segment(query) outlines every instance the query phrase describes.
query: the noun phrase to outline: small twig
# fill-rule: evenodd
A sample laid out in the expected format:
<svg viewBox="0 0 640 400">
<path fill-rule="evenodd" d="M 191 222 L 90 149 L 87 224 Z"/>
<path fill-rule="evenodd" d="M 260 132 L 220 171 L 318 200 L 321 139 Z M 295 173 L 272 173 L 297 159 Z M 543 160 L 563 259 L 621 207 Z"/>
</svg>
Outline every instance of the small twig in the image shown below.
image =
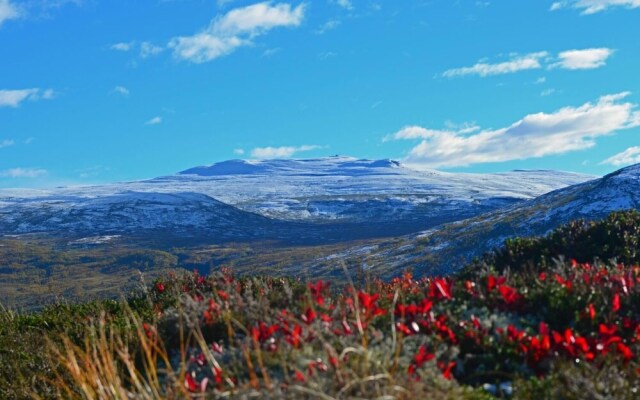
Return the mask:
<svg viewBox="0 0 640 400">
<path fill-rule="evenodd" d="M 299 392 L 314 396 L 321 399 L 328 400 L 336 400 L 336 398 L 327 395 L 321 392 L 315 391 L 315 390 L 304 387 L 297 385 L 293 386 L 291 386 L 290 389 Z"/>
<path fill-rule="evenodd" d="M 379 380 L 384 379 L 391 379 L 391 376 L 387 373 L 382 373 L 384 374 L 379 374 L 366 377 L 361 379 L 355 380 L 350 382 L 346 385 L 338 392 L 338 396 L 336 397 L 340 398 L 342 394 L 357 384 L 360 384 Z"/>
</svg>

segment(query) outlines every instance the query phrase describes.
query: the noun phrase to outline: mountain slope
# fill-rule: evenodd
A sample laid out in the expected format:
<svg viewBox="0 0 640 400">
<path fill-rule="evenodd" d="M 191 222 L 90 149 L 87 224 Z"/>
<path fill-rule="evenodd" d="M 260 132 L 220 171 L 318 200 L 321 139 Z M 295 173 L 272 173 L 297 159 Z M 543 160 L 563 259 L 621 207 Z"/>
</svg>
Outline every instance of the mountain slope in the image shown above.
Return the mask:
<svg viewBox="0 0 640 400">
<path fill-rule="evenodd" d="M 384 221 L 391 217 L 403 219 L 409 212 L 424 220 L 443 213 L 460 212 L 466 216 L 537 196 L 559 188 L 589 180 L 593 177 L 578 174 L 550 171 L 516 171 L 500 174 L 457 174 L 434 171 L 414 171 L 393 160 L 367 160 L 337 157 L 301 160 L 233 160 L 187 170 L 175 176 L 156 179 L 176 185 L 192 185 L 191 190 L 207 190 L 211 196 L 246 210 L 283 219 L 325 220 L 340 219 L 367 221 Z"/>
<path fill-rule="evenodd" d="M 471 217 L 521 202 L 552 190 L 588 180 L 593 177 L 571 173 L 548 171 L 516 171 L 499 174 L 461 174 L 411 170 L 392 160 L 364 160 L 346 157 L 332 157 L 306 160 L 269 160 L 261 161 L 231 160 L 208 166 L 192 168 L 175 175 L 143 181 L 96 186 L 61 188 L 49 190 L 0 190 L 0 234 L 17 234 L 37 232 L 87 232 L 104 233 L 142 231 L 152 229 L 169 229 L 175 232 L 217 232 L 239 239 L 257 237 L 269 239 L 305 237 L 313 241 L 349 240 L 367 237 L 401 235 Z"/>
<path fill-rule="evenodd" d="M 14 234 L 33 233 L 49 233 L 70 235 L 127 233 L 154 230 L 168 230 L 173 235 L 211 234 L 228 239 L 260 236 L 260 227 L 271 226 L 275 223 L 264 217 L 239 210 L 202 194 L 194 193 L 155 193 L 124 192 L 105 196 L 93 197 L 74 197 L 62 198 L 58 196 L 39 198 L 22 199 L 0 208 L 0 231 Z"/>
<path fill-rule="evenodd" d="M 363 249 L 355 248 L 345 252 L 340 256 L 351 265 L 360 265 L 366 268 L 375 268 L 390 274 L 396 273 L 404 268 L 411 268 L 421 274 L 447 274 L 462 267 L 472 258 L 503 244 L 505 239 L 517 236 L 530 236 L 541 235 L 561 225 L 576 219 L 596 220 L 603 218 L 613 211 L 629 209 L 640 209 L 640 164 L 619 170 L 602 178 L 554 191 L 531 200 L 472 218 L 437 227 L 420 233 L 381 242 Z M 322 261 L 317 266 L 328 266 Z"/>
</svg>

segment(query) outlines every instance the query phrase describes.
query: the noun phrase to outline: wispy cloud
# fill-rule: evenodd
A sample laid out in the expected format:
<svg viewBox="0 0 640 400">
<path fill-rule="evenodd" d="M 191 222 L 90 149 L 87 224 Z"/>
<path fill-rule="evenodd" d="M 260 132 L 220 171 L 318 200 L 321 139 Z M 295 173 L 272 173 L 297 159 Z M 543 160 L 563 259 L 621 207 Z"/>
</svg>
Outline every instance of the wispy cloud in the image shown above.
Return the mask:
<svg viewBox="0 0 640 400">
<path fill-rule="evenodd" d="M 520 56 L 516 56 L 507 61 L 493 64 L 482 62 L 477 63 L 470 67 L 466 67 L 456 68 L 445 71 L 442 75 L 449 78 L 467 75 L 478 75 L 482 77 L 512 73 L 525 70 L 538 69 L 542 68 L 542 60 L 550 55 L 548 52 L 538 52 Z"/>
<path fill-rule="evenodd" d="M 545 68 L 551 69 L 556 68 L 560 68 L 569 70 L 588 69 L 594 69 L 606 65 L 606 61 L 615 51 L 608 48 L 588 48 L 590 49 L 570 50 L 559 53 L 556 58 L 546 51 L 531 53 L 524 55 L 512 55 L 510 59 L 506 61 L 495 63 L 490 63 L 483 61 L 479 62 L 472 66 L 450 69 L 441 74 L 443 77 L 450 78 L 469 75 L 477 75 L 483 77 L 514 73 L 527 70 L 533 70 Z"/>
<path fill-rule="evenodd" d="M 472 132 L 464 131 L 429 129 L 418 126 L 408 126 L 390 136 L 397 140 L 422 140 L 419 144 L 412 148 L 405 160 L 406 163 L 421 168 L 456 167 L 481 163 L 496 162 L 534 158 L 586 149 L 595 146 L 597 137 L 612 134 L 619 130 L 640 126 L 640 112 L 636 110 L 637 104 L 622 101 L 631 93 L 626 92 L 613 95 L 601 96 L 596 103 L 589 102 L 577 107 L 566 107 L 550 114 L 544 113 L 531 114 L 505 128 Z"/>
<path fill-rule="evenodd" d="M 131 41 L 133 42 L 122 42 L 116 43 L 110 46 L 111 49 L 117 51 L 127 52 L 132 50 L 135 46 L 135 42 Z"/>
<path fill-rule="evenodd" d="M 0 27 L 6 21 L 13 19 L 20 18 L 20 13 L 17 7 L 11 1 L 7 0 L 0 0 Z"/>
<path fill-rule="evenodd" d="M 328 51 L 324 52 L 321 52 L 317 54 L 318 59 L 322 61 L 324 61 L 331 58 L 336 57 L 338 54 L 332 51 Z"/>
<path fill-rule="evenodd" d="M 325 33 L 338 27 L 342 23 L 338 20 L 330 20 L 322 24 L 313 32 L 320 35 Z"/>
<path fill-rule="evenodd" d="M 223 15 L 219 15 L 213 20 L 208 28 L 192 36 L 183 36 L 174 38 L 170 41 L 168 46 L 173 49 L 175 57 L 197 63 L 207 62 L 231 53 L 240 47 L 252 45 L 255 38 L 265 34 L 276 27 L 292 27 L 301 25 L 305 12 L 305 4 L 301 4 L 296 7 L 285 3 L 272 4 L 271 2 L 264 2 L 244 7 L 234 9 Z"/>
<path fill-rule="evenodd" d="M 0 177 L 9 178 L 36 178 L 41 177 L 48 174 L 47 170 L 39 168 L 13 168 L 9 169 L 0 171 Z"/>
<path fill-rule="evenodd" d="M 38 89 L 22 89 L 20 90 L 0 90 L 0 107 L 17 107 L 25 100 L 30 97 L 35 95 L 38 91 Z"/>
<path fill-rule="evenodd" d="M 338 5 L 339 6 L 348 10 L 350 10 L 355 9 L 351 0 L 332 0 L 333 3 Z"/>
<path fill-rule="evenodd" d="M 216 2 L 219 8 L 220 7 L 224 7 L 229 4 L 235 1 L 236 0 L 217 0 Z"/>
<path fill-rule="evenodd" d="M 0 0 L 0 28 L 6 21 L 19 18 L 26 19 L 33 19 L 52 18 L 55 11 L 69 4 L 80 6 L 87 0 Z"/>
<path fill-rule="evenodd" d="M 153 43 L 149 42 L 144 42 L 140 43 L 140 57 L 142 58 L 146 58 L 157 55 L 164 51 L 164 48 L 160 46 L 154 45 Z"/>
<path fill-rule="evenodd" d="M 254 148 L 251 152 L 251 157 L 261 159 L 284 158 L 291 158 L 294 154 L 302 152 L 310 151 L 318 149 L 323 148 L 323 146 L 315 145 L 303 145 L 301 146 L 294 146 L 272 147 L 262 147 Z"/>
<path fill-rule="evenodd" d="M 145 122 L 145 125 L 157 125 L 162 123 L 163 121 L 162 117 L 158 116 L 156 116 Z"/>
<path fill-rule="evenodd" d="M 550 9 L 553 11 L 565 8 L 573 8 L 582 10 L 581 14 L 586 15 L 594 14 L 609 9 L 607 8 L 622 7 L 631 9 L 640 7 L 640 0 L 565 0 L 563 1 L 558 1 L 553 3 Z"/>
<path fill-rule="evenodd" d="M 14 140 L 6 139 L 4 140 L 0 140 L 0 149 L 3 148 L 11 146 L 15 144 L 15 142 Z"/>
<path fill-rule="evenodd" d="M 110 46 L 111 50 L 123 52 L 132 52 L 137 50 L 140 58 L 148 58 L 152 56 L 156 56 L 164 51 L 164 47 L 151 43 L 153 42 L 144 41 L 139 43 L 135 41 L 131 41 L 129 42 L 122 42 L 116 43 Z"/>
<path fill-rule="evenodd" d="M 126 97 L 130 95 L 130 90 L 127 88 L 123 86 L 117 85 L 112 91 L 112 93 L 115 93 Z"/>
<path fill-rule="evenodd" d="M 603 164 L 610 164 L 616 166 L 621 166 L 635 164 L 640 163 L 640 146 L 635 146 L 626 149 L 626 150 L 611 157 L 600 163 Z"/>
<path fill-rule="evenodd" d="M 245 154 L 245 150 L 241 148 L 237 148 L 233 150 L 233 153 L 236 155 L 243 155 Z"/>
<path fill-rule="evenodd" d="M 57 95 L 57 93 L 52 89 L 46 89 L 44 90 L 40 92 L 40 91 L 35 95 L 33 99 L 36 100 L 42 99 L 49 100 L 54 99 Z"/>
<path fill-rule="evenodd" d="M 30 89 L 8 90 L 0 90 L 0 107 L 12 107 L 14 108 L 19 107 L 22 102 L 26 100 L 32 100 L 34 101 L 42 99 L 48 100 L 55 98 L 55 92 L 51 89 L 44 90 L 37 88 L 28 88 Z"/>
<path fill-rule="evenodd" d="M 277 54 L 283 50 L 280 48 L 271 48 L 263 51 L 262 56 L 265 57 L 271 57 Z"/>
<path fill-rule="evenodd" d="M 606 65 L 606 60 L 612 55 L 614 51 L 608 48 L 590 48 L 592 49 L 576 50 L 570 50 L 559 53 L 559 61 L 551 67 L 558 67 L 571 70 L 582 69 L 594 69 Z"/>
</svg>

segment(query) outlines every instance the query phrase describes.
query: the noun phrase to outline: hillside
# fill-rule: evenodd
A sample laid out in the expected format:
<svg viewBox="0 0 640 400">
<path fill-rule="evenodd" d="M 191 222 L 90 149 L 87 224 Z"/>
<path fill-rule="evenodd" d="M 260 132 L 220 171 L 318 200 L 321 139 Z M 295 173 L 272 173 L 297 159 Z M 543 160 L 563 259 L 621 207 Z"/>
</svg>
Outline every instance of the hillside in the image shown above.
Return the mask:
<svg viewBox="0 0 640 400">
<path fill-rule="evenodd" d="M 228 268 L 207 277 L 198 273 L 168 272 L 134 293 L 127 300 L 51 306 L 38 313 L 14 313 L 0 308 L 0 398 L 85 398 L 89 399 L 168 398 L 237 398 L 339 399 L 376 398 L 495 399 L 634 399 L 640 387 L 639 363 L 640 345 L 640 254 L 625 254 L 640 238 L 640 215 L 636 212 L 610 214 L 604 222 L 590 223 L 591 232 L 616 230 L 610 237 L 575 234 L 575 222 L 552 232 L 544 255 L 557 260 L 562 254 L 553 249 L 590 243 L 583 257 L 607 259 L 606 249 L 625 253 L 624 263 L 561 261 L 507 268 L 512 261 L 494 259 L 488 266 L 467 269 L 463 275 L 416 279 L 409 272 L 390 280 L 354 275 L 352 284 L 335 281 L 266 277 L 236 277 Z M 534 259 L 542 256 L 539 238 L 519 248 Z"/>
<path fill-rule="evenodd" d="M 501 246 L 506 239 L 519 236 L 523 237 L 541 235 L 563 224 L 576 219 L 597 220 L 603 218 L 613 211 L 632 209 L 640 209 L 640 165 L 635 165 L 617 171 L 601 178 L 554 191 L 531 200 L 472 218 L 444 225 L 416 234 L 380 242 L 365 249 L 356 247 L 343 253 L 341 258 L 353 266 L 361 265 L 368 269 L 375 269 L 389 276 L 404 268 L 411 267 L 419 274 L 442 274 L 450 273 L 460 268 L 472 259 L 495 247 Z M 320 260 L 319 266 L 325 264 Z"/>
<path fill-rule="evenodd" d="M 201 229 L 203 225 L 216 227 L 220 218 L 222 231 L 233 222 L 250 237 L 255 233 L 244 224 L 250 220 L 254 231 L 264 230 L 264 236 L 274 239 L 282 236 L 279 226 L 272 227 L 267 220 L 260 220 L 245 213 L 257 214 L 278 221 L 310 224 L 306 228 L 324 224 L 336 224 L 335 229 L 322 230 L 315 236 L 329 238 L 331 233 L 351 228 L 351 239 L 383 235 L 391 229 L 391 234 L 406 234 L 440 224 L 470 217 L 529 199 L 550 191 L 594 178 L 584 175 L 551 171 L 517 171 L 501 174 L 453 174 L 434 171 L 424 172 L 411 170 L 392 160 L 361 160 L 344 156 L 304 160 L 226 161 L 209 166 L 193 168 L 174 175 L 143 181 L 96 186 L 62 188 L 47 190 L 0 190 L 0 234 L 66 231 L 84 226 L 94 229 L 94 233 L 171 228 L 181 230 Z M 173 221 L 168 217 L 178 198 L 185 213 L 177 212 Z M 300 233 L 296 231 L 289 236 L 296 239 Z M 95 220 L 95 226 L 90 226 L 89 220 Z M 235 213 L 230 207 L 239 209 Z"/>
<path fill-rule="evenodd" d="M 621 207 L 638 208 L 638 167 L 631 167 L 605 177 L 557 190 L 536 199 L 523 200 L 535 194 L 586 177 L 546 171 L 521 171 L 495 175 L 472 175 L 412 171 L 388 160 L 372 161 L 343 158 L 249 162 L 231 161 L 149 181 L 92 187 L 58 189 L 51 191 L 1 191 L 0 224 L 5 237 L 0 238 L 0 298 L 17 307 L 36 307 L 60 297 L 83 299 L 112 297 L 139 281 L 139 270 L 151 276 L 178 265 L 208 273 L 225 265 L 242 274 L 267 274 L 289 276 L 341 277 L 344 269 L 372 271 L 390 277 L 409 267 L 418 274 L 449 273 L 511 236 L 541 234 L 573 218 L 597 219 Z M 268 217 L 281 201 L 287 204 L 286 211 L 303 203 L 286 200 L 298 193 L 308 207 L 311 202 L 304 192 L 323 193 L 329 203 L 352 201 L 352 216 L 297 219 Z M 209 193 L 224 190 L 229 198 L 241 199 L 255 189 L 255 198 L 233 206 L 214 199 Z M 408 199 L 415 203 L 398 215 L 398 205 Z M 423 195 L 433 197 L 422 205 L 413 201 Z M 367 191 L 374 194 L 349 197 L 345 194 Z M 405 200 L 396 199 L 404 190 Z M 274 190 L 281 183 L 285 189 Z"/>
</svg>

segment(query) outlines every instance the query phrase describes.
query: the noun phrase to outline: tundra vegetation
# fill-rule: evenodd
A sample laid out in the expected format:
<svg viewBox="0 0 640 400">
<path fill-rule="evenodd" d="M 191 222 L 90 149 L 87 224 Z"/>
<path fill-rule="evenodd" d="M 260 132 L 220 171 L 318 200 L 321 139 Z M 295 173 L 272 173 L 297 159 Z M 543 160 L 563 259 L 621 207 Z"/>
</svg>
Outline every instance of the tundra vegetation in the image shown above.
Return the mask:
<svg viewBox="0 0 640 400">
<path fill-rule="evenodd" d="M 52 305 L 36 312 L 0 311 L 0 398 L 75 398 L 100 399 L 205 398 L 301 398 L 336 399 L 359 398 L 501 398 L 638 399 L 640 387 L 640 214 L 632 211 L 615 213 L 600 222 L 575 221 L 542 237 L 508 240 L 503 247 L 478 259 L 453 277 L 419 277 L 406 270 L 387 282 L 365 274 L 341 281 L 315 280 L 306 282 L 296 278 L 239 276 L 227 267 L 209 275 L 176 270 L 157 276 L 153 282 L 132 292 L 128 299 Z"/>
</svg>

